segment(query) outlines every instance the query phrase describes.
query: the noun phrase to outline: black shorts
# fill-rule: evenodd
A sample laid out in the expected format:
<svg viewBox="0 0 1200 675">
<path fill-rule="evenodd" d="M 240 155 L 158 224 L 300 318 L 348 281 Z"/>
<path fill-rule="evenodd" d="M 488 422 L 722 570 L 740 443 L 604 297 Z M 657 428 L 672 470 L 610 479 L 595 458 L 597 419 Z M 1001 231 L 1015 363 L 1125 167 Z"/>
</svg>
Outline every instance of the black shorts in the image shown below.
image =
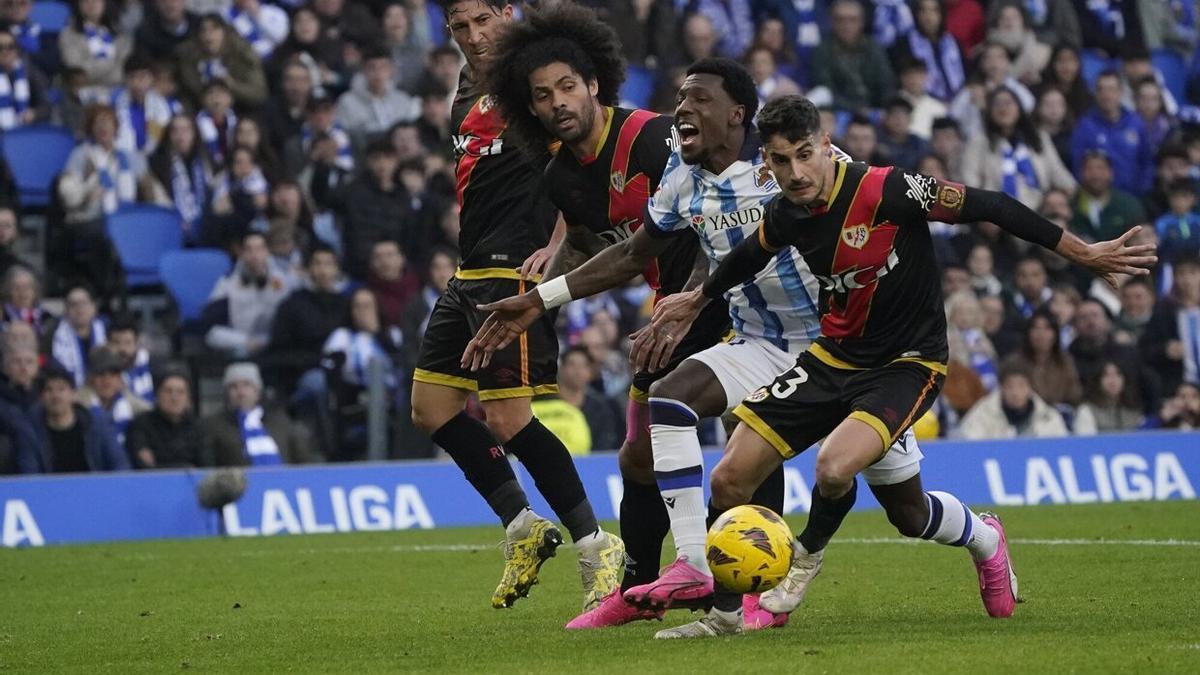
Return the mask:
<svg viewBox="0 0 1200 675">
<path fill-rule="evenodd" d="M 727 303 L 722 301 L 709 303 L 701 312 L 672 354 L 671 358 L 663 368 L 652 373 L 643 371 L 634 374 L 628 398 L 639 403 L 648 403 L 650 385 L 656 381 L 665 377 L 674 370 L 686 359 L 719 343 L 733 338 Z"/>
<path fill-rule="evenodd" d="M 478 392 L 480 401 L 526 397 L 557 392 L 558 340 L 554 325 L 555 312 L 547 313 L 507 347 L 493 354 L 489 367 L 476 372 L 461 367 L 460 362 L 467 345 L 489 314 L 478 310 L 476 306 L 526 292 L 535 286 L 533 282 L 521 280 L 513 270 L 460 270 L 450 282 L 446 291 L 434 307 L 424 334 L 413 381 Z"/>
<path fill-rule="evenodd" d="M 907 429 L 929 410 L 939 393 L 945 378 L 945 364 L 911 359 L 896 360 L 880 368 L 851 370 L 832 366 L 813 353 L 822 351 L 817 344 L 797 357 L 796 367 L 779 375 L 772 384 L 754 391 L 732 413 L 767 441 L 786 458 L 793 457 L 825 437 L 848 417 L 868 423 L 880 436 L 885 449 L 890 448 Z"/>
</svg>

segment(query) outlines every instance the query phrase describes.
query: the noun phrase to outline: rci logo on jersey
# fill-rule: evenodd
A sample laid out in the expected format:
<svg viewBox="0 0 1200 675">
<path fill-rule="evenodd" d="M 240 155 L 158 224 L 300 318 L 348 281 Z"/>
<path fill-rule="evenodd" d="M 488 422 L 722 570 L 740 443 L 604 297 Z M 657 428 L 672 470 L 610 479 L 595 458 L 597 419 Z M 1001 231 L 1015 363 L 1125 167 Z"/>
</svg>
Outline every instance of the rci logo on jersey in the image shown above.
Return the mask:
<svg viewBox="0 0 1200 675">
<path fill-rule="evenodd" d="M 869 267 L 862 269 L 853 269 L 830 277 L 815 275 L 823 289 L 838 293 L 843 293 L 853 290 L 867 287 L 883 277 L 898 266 L 900 260 L 897 254 L 893 249 L 889 254 L 884 265 L 876 267 Z"/>
<path fill-rule="evenodd" d="M 858 250 L 862 250 L 869 240 L 870 234 L 869 227 L 865 224 L 859 224 L 848 228 L 844 228 L 842 232 L 842 239 L 845 244 Z"/>
<path fill-rule="evenodd" d="M 624 171 L 619 170 L 612 173 L 610 177 L 610 184 L 613 190 L 619 192 L 623 192 L 626 184 Z"/>
</svg>

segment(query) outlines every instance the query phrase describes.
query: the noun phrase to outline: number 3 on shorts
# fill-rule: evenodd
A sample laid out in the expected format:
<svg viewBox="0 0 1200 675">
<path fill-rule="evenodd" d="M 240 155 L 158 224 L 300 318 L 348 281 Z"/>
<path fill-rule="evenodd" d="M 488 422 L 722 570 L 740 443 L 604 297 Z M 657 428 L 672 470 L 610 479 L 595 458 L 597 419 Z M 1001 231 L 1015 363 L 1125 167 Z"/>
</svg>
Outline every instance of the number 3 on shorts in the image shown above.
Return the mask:
<svg viewBox="0 0 1200 675">
<path fill-rule="evenodd" d="M 798 387 L 809 379 L 808 373 L 800 366 L 796 366 L 791 372 L 795 372 L 795 377 L 791 377 L 782 382 L 776 382 L 771 388 L 771 392 L 773 396 L 779 399 L 786 399 L 792 395 Z"/>
</svg>

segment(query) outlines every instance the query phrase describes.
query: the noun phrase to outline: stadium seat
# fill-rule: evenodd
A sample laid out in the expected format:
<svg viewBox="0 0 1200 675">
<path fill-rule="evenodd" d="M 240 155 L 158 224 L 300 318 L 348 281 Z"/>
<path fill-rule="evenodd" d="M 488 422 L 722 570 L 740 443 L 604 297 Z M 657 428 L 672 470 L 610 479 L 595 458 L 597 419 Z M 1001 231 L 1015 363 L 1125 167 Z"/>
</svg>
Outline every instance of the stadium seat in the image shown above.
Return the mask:
<svg viewBox="0 0 1200 675">
<path fill-rule="evenodd" d="M 655 89 L 656 77 L 654 72 L 642 67 L 631 65 L 627 69 L 626 78 L 619 93 L 621 106 L 635 108 L 648 108 Z"/>
<path fill-rule="evenodd" d="M 1182 56 L 1173 50 L 1165 49 L 1153 50 L 1151 57 L 1151 62 L 1162 78 L 1162 83 L 1180 104 L 1186 100 L 1187 66 Z"/>
<path fill-rule="evenodd" d="M 61 173 L 76 143 L 73 134 L 66 128 L 49 125 L 33 125 L 6 130 L 3 136 L 3 155 L 13 174 L 23 207 L 43 209 L 50 204 L 50 188 L 57 175 Z"/>
<path fill-rule="evenodd" d="M 65 28 L 70 18 L 70 8 L 68 4 L 52 0 L 43 0 L 33 3 L 29 19 L 40 26 L 45 33 L 56 34 Z"/>
<path fill-rule="evenodd" d="M 121 207 L 118 211 L 107 218 L 107 232 L 117 251 L 126 274 L 127 285 L 132 289 L 160 285 L 160 259 L 164 253 L 182 248 L 182 228 L 179 214 L 173 210 L 157 206 L 140 204 L 129 204 Z"/>
<path fill-rule="evenodd" d="M 1119 60 L 1111 59 L 1101 53 L 1091 50 L 1085 50 L 1080 53 L 1081 61 L 1081 73 L 1090 91 L 1094 88 L 1096 80 L 1101 72 L 1111 68 L 1119 68 L 1120 64 Z"/>
<path fill-rule="evenodd" d="M 225 252 L 218 249 L 191 249 L 166 252 L 159 260 L 160 278 L 179 308 L 181 320 L 185 322 L 196 320 L 200 315 L 217 281 L 229 272 L 231 262 L 229 257 Z"/>
</svg>

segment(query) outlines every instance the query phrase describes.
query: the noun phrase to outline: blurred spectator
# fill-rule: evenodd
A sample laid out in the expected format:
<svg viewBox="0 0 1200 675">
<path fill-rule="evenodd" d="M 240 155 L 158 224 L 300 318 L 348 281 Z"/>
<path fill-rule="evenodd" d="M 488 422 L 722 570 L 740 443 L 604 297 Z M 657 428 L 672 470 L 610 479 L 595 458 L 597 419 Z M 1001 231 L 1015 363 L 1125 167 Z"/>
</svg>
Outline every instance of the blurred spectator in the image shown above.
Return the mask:
<svg viewBox="0 0 1200 675">
<path fill-rule="evenodd" d="M 1011 305 L 1017 315 L 1023 319 L 1029 319 L 1051 299 L 1052 291 L 1049 285 L 1045 266 L 1039 258 L 1031 257 L 1026 257 L 1019 262 L 1016 267 L 1014 288 L 1011 295 Z"/>
<path fill-rule="evenodd" d="M 959 44 L 948 31 L 943 5 L 940 0 L 916 0 L 912 4 L 913 8 L 914 28 L 896 42 L 891 49 L 893 58 L 898 60 L 906 56 L 918 59 L 926 64 L 928 76 L 927 86 L 929 93 L 940 100 L 950 102 L 966 83 L 962 54 Z"/>
<path fill-rule="evenodd" d="M 343 0 L 313 0 L 311 5 L 320 21 L 322 34 L 331 40 L 359 45 L 376 44 L 381 40 L 381 32 L 378 21 L 364 5 L 357 2 L 347 2 Z"/>
<path fill-rule="evenodd" d="M 262 400 L 263 384 L 257 365 L 247 362 L 232 363 L 226 368 L 223 379 L 226 396 L 225 410 L 203 419 L 203 427 L 207 456 L 212 458 L 215 466 L 265 466 L 306 462 L 309 453 L 299 425 L 293 424 L 282 410 L 264 405 Z"/>
<path fill-rule="evenodd" d="M 416 365 L 422 339 L 429 321 L 430 316 L 439 297 L 444 293 L 449 282 L 454 276 L 458 260 L 457 252 L 447 248 L 435 248 L 430 257 L 427 276 L 428 282 L 421 292 L 412 297 L 404 309 L 401 324 L 406 367 L 411 370 Z"/>
<path fill-rule="evenodd" d="M 375 242 L 386 239 L 401 241 L 405 235 L 404 225 L 411 213 L 405 189 L 397 180 L 398 161 L 394 147 L 385 138 L 371 143 L 366 152 L 367 170 L 346 188 L 332 192 L 328 191 L 323 176 L 328 170 L 320 163 L 314 172 L 313 195 L 316 202 L 327 204 L 340 214 L 345 269 L 353 279 L 365 279 L 368 272 L 371 250 Z"/>
<path fill-rule="evenodd" d="M 1168 186 L 1167 195 L 1169 210 L 1155 221 L 1155 227 L 1160 243 L 1158 254 L 1161 261 L 1171 263 L 1183 256 L 1200 251 L 1200 213 L 1196 212 L 1197 196 L 1195 181 L 1187 179 L 1178 179 Z"/>
<path fill-rule="evenodd" d="M 1139 12 L 1135 0 L 1072 0 L 1080 23 L 1083 48 L 1093 50 L 1111 59 L 1116 59 L 1130 49 L 1145 50 L 1145 45 Z"/>
<path fill-rule="evenodd" d="M 5 334 L 5 347 L 3 351 L 3 381 L 0 385 L 0 400 L 17 407 L 27 418 L 32 419 L 30 414 L 37 401 L 37 382 L 40 371 L 40 358 L 35 344 L 23 343 L 9 340 L 11 329 Z"/>
<path fill-rule="evenodd" d="M 303 255 L 314 243 L 313 216 L 299 185 L 291 181 L 283 181 L 272 186 L 268 210 L 268 245 L 274 262 L 279 268 L 295 272 L 303 267 Z"/>
<path fill-rule="evenodd" d="M 125 447 L 136 469 L 205 467 L 212 463 L 212 458 L 207 456 L 203 431 L 192 410 L 189 379 L 180 371 L 171 371 L 163 375 L 158 383 L 155 393 L 153 410 L 138 415 L 128 427 Z"/>
<path fill-rule="evenodd" d="M 88 369 L 90 352 L 93 348 L 105 344 L 107 340 L 107 332 L 105 322 L 99 317 L 96 302 L 91 292 L 86 287 L 79 286 L 69 289 L 65 297 L 65 313 L 50 333 L 50 345 L 46 350 L 61 367 L 72 376 L 75 387 L 83 386 Z"/>
<path fill-rule="evenodd" d="M 854 112 L 881 107 L 896 91 L 896 79 L 884 50 L 866 35 L 864 9 L 856 0 L 835 0 L 830 9 L 832 35 L 813 50 L 811 66 L 811 83 L 813 89 L 825 88 L 825 93 L 820 97 L 829 99 L 835 108 Z"/>
<path fill-rule="evenodd" d="M 595 364 L 587 348 L 577 345 L 567 348 L 561 357 L 558 381 L 560 398 L 565 402 L 581 410 L 589 428 L 592 450 L 614 450 L 620 447 L 625 437 L 625 424 L 621 410 L 612 399 L 603 397 L 588 384 L 596 377 Z"/>
<path fill-rule="evenodd" d="M 944 8 L 946 29 L 956 40 L 962 52 L 968 54 L 973 53 L 976 47 L 983 41 L 986 29 L 985 22 L 985 17 L 982 4 L 979 0 L 937 0 Z M 922 8 L 919 2 L 914 13 L 918 18 Z M 920 27 L 920 19 L 916 18 L 917 24 Z"/>
<path fill-rule="evenodd" d="M 897 95 L 903 98 L 912 106 L 910 132 L 928 141 L 932 134 L 933 124 L 935 120 L 948 114 L 946 104 L 928 94 L 926 82 L 928 78 L 927 67 L 923 61 L 913 58 L 903 59 L 898 68 L 900 87 Z"/>
<path fill-rule="evenodd" d="M 270 186 L 261 167 L 256 162 L 254 152 L 247 148 L 239 146 L 232 150 L 227 169 L 216 176 L 213 181 L 212 209 L 203 226 L 205 242 L 210 246 L 230 248 L 250 230 L 261 231 L 264 225 L 261 221 L 269 204 Z"/>
<path fill-rule="evenodd" d="M 1078 435 L 1088 435 L 1098 433 L 1114 433 L 1136 429 L 1143 423 L 1142 407 L 1137 395 L 1137 390 L 1118 364 L 1112 361 L 1105 361 L 1093 379 L 1086 383 L 1083 402 L 1076 411 L 1073 431 Z"/>
<path fill-rule="evenodd" d="M 1076 119 L 1087 111 L 1093 104 L 1092 94 L 1083 76 L 1081 59 L 1078 49 L 1061 43 L 1053 52 L 1049 64 L 1041 76 L 1041 86 L 1045 89 L 1056 89 L 1063 93 L 1068 105 L 1068 111 L 1072 119 Z"/>
<path fill-rule="evenodd" d="M 202 92 L 202 107 L 196 116 L 196 124 L 200 141 L 215 170 L 225 168 L 230 152 L 235 144 L 235 134 L 238 117 L 233 110 L 233 95 L 229 83 L 222 78 L 213 78 L 204 84 Z"/>
<path fill-rule="evenodd" d="M 236 146 L 245 148 L 251 152 L 254 163 L 258 166 L 269 183 L 273 183 L 282 175 L 280 161 L 269 143 L 258 118 L 252 117 L 244 117 L 237 120 L 234 131 L 234 141 Z"/>
<path fill-rule="evenodd" d="M 934 120 L 931 133 L 930 146 L 933 152 L 945 165 L 949 180 L 961 180 L 963 155 L 965 148 L 965 140 L 960 126 L 957 121 L 950 117 L 941 117 Z"/>
<path fill-rule="evenodd" d="M 1011 365 L 1001 369 L 999 389 L 979 401 L 962 419 L 959 430 L 966 439 L 1005 439 L 1021 437 L 1050 438 L 1068 436 L 1068 430 L 1061 414 L 1045 402 L 1034 392 L 1030 374 L 1024 367 Z"/>
<path fill-rule="evenodd" d="M 1035 31 L 1038 40 L 1051 46 L 1066 45 L 1078 50 L 1081 46 L 1082 40 L 1078 18 L 1070 0 L 1002 0 L 988 3 L 987 18 L 989 25 L 997 21 L 997 17 L 1008 7 L 1017 7 L 1022 13 L 1028 26 Z"/>
<path fill-rule="evenodd" d="M 611 1 L 591 0 L 583 3 L 596 9 L 601 19 L 613 27 L 619 37 L 627 62 L 633 65 L 648 68 L 669 64 L 677 55 L 677 29 L 678 23 L 675 11 L 677 4 L 671 0 L 623 0 Z"/>
<path fill-rule="evenodd" d="M 1032 209 L 1038 209 L 1045 191 L 1052 188 L 1072 192 L 1076 189 L 1076 181 L 1057 154 L 1048 135 L 1038 131 L 1013 92 L 1002 85 L 987 94 L 984 117 L 985 135 L 974 138 L 967 146 L 963 164 L 963 182 L 974 187 L 1001 191 L 1017 199 Z"/>
<path fill-rule="evenodd" d="M 973 137 L 982 133 L 985 127 L 984 118 L 987 108 L 989 94 L 995 90 L 1002 87 L 1009 90 L 1019 103 L 1024 112 L 1032 113 L 1036 104 L 1036 100 L 1032 93 L 1012 75 L 1010 55 L 1002 46 L 992 43 L 987 43 L 983 46 L 978 62 L 978 67 L 973 73 L 967 84 L 952 100 L 949 107 L 951 116 L 957 119 L 967 137 Z"/>
<path fill-rule="evenodd" d="M 35 452 L 26 452 L 17 457 L 20 473 L 71 473 L 127 470 L 131 468 L 127 455 L 118 444 L 112 429 L 104 416 L 93 414 L 77 402 L 77 392 L 73 377 L 63 369 L 49 368 L 42 373 L 39 379 L 40 405 L 34 409 L 34 423 L 41 442 Z"/>
<path fill-rule="evenodd" d="M 1170 429 L 1183 430 L 1193 430 L 1200 429 L 1200 386 L 1193 382 L 1185 382 L 1178 385 L 1173 396 L 1163 402 L 1161 409 L 1152 426 Z"/>
<path fill-rule="evenodd" d="M 193 38 L 198 28 L 200 19 L 199 15 L 188 10 L 186 0 L 154 0 L 151 6 L 149 2 L 144 17 L 135 34 L 136 50 L 143 52 L 156 61 L 162 61 L 171 59 L 180 45 Z"/>
<path fill-rule="evenodd" d="M 879 150 L 888 163 L 909 171 L 915 170 L 920 159 L 929 152 L 928 142 L 910 131 L 913 109 L 912 104 L 905 98 L 898 96 L 890 100 L 886 105 L 881 126 L 882 133 L 879 139 Z"/>
<path fill-rule="evenodd" d="M 1143 277 L 1131 277 L 1121 286 L 1120 297 L 1121 310 L 1115 322 L 1118 329 L 1128 333 L 1134 341 L 1139 341 L 1154 313 L 1156 297 L 1152 283 Z"/>
<path fill-rule="evenodd" d="M 279 306 L 271 325 L 271 335 L 267 350 L 261 359 L 271 382 L 280 384 L 285 392 L 297 386 L 298 394 L 319 396 L 323 387 L 314 384 L 308 373 L 319 366 L 323 345 L 334 330 L 348 322 L 349 305 L 336 254 L 327 244 L 316 244 L 308 255 L 306 262 L 307 277 L 303 285 L 292 292 Z"/>
<path fill-rule="evenodd" d="M 73 0 L 70 23 L 59 33 L 59 49 L 63 65 L 70 68 L 77 68 L 85 72 L 88 85 L 102 87 L 113 87 L 121 83 L 123 67 L 132 50 L 132 41 L 130 36 L 119 32 L 116 25 L 118 10 L 115 0 Z"/>
<path fill-rule="evenodd" d="M 592 325 L 585 328 L 579 333 L 578 344 L 586 348 L 591 355 L 596 369 L 596 378 L 592 384 L 607 398 L 621 400 L 627 394 L 632 378 L 627 357 L 618 347 L 619 336 L 616 330 L 616 323 L 607 312 L 600 312 L 594 316 Z"/>
<path fill-rule="evenodd" d="M 139 155 L 116 147 L 117 116 L 110 106 L 98 105 L 87 108 L 84 123 L 86 139 L 72 151 L 57 187 L 66 211 L 66 223 L 79 226 L 74 238 L 77 244 L 92 250 L 103 250 L 108 240 L 103 227 L 103 216 L 114 213 L 121 203 L 134 202 L 138 197 L 139 183 L 145 174 L 145 162 Z M 99 264 L 93 264 L 92 274 L 99 272 Z"/>
<path fill-rule="evenodd" d="M 1189 182 L 1193 188 L 1197 187 L 1195 172 L 1200 172 L 1200 168 L 1193 165 L 1187 147 L 1181 142 L 1168 141 L 1160 149 L 1156 157 L 1155 182 L 1153 189 L 1146 197 L 1146 204 L 1151 213 L 1162 214 L 1170 210 L 1168 194 L 1172 184 L 1181 180 Z"/>
<path fill-rule="evenodd" d="M 9 270 L 15 266 L 30 267 L 29 263 L 14 250 L 20 236 L 17 212 L 14 209 L 6 206 L 0 206 L 0 277 L 5 276 Z"/>
<path fill-rule="evenodd" d="M 335 166 L 343 172 L 353 171 L 355 167 L 354 155 L 350 136 L 335 119 L 336 104 L 330 99 L 314 98 L 309 100 L 305 123 L 301 127 L 299 135 L 291 138 L 284 152 L 286 172 L 291 175 L 298 175 L 308 166 L 325 166 L 327 170 Z"/>
<path fill-rule="evenodd" d="M 748 52 L 745 59 L 747 67 L 757 88 L 760 104 L 764 104 L 769 101 L 779 97 L 790 95 L 799 95 L 801 91 L 799 86 L 784 74 L 780 73 L 773 54 L 767 47 L 752 47 Z"/>
<path fill-rule="evenodd" d="M 1042 89 L 1034 112 L 1035 126 L 1039 134 L 1050 139 L 1052 148 L 1056 153 L 1060 162 L 1065 166 L 1071 161 L 1071 139 L 1073 132 L 1074 120 L 1068 107 L 1066 99 L 1061 90 L 1052 87 Z"/>
<path fill-rule="evenodd" d="M 39 67 L 44 72 L 48 74 L 57 72 L 60 62 L 57 45 L 57 35 L 44 31 L 43 26 L 31 19 L 33 0 L 1 0 L 0 5 L 0 21 L 6 30 L 16 38 L 22 53 Z"/>
<path fill-rule="evenodd" d="M 850 119 L 840 143 L 840 147 L 849 154 L 853 160 L 867 163 L 873 166 L 883 166 L 887 164 L 887 159 L 880 150 L 878 145 L 876 128 L 866 116 L 856 115 Z"/>
<path fill-rule="evenodd" d="M 1164 391 L 1173 391 L 1180 381 L 1200 383 L 1200 261 L 1194 252 L 1190 256 L 1178 258 L 1173 267 L 1173 283 L 1170 295 L 1161 299 L 1140 341 L 1140 351 L 1147 367 L 1154 370 L 1161 377 Z"/>
<path fill-rule="evenodd" d="M 1071 230 L 1092 242 L 1116 238 L 1132 227 L 1146 222 L 1146 215 L 1140 202 L 1132 194 L 1113 187 L 1113 171 L 1109 157 L 1099 151 L 1092 151 L 1082 158 L 1080 190 L 1076 201 L 1075 214 L 1071 222 Z"/>
<path fill-rule="evenodd" d="M 313 94 L 313 83 L 306 66 L 298 59 L 291 59 L 282 68 L 280 91 L 267 101 L 263 117 L 269 140 L 277 156 L 286 158 L 286 150 L 290 141 L 300 136 L 307 114 L 307 110 Z"/>
<path fill-rule="evenodd" d="M 368 135 L 381 133 L 390 129 L 393 124 L 399 121 L 412 121 L 420 115 L 419 103 L 413 96 L 396 88 L 393 77 L 395 67 L 388 52 L 377 49 L 366 52 L 363 56 L 362 71 L 364 75 L 363 82 L 355 85 L 338 99 L 336 116 L 339 123 L 349 134 L 357 147 L 363 147 Z"/>
<path fill-rule="evenodd" d="M 283 65 L 293 60 L 304 65 L 308 70 L 314 93 L 330 95 L 345 88 L 345 80 L 343 54 L 343 43 L 325 36 L 322 32 L 320 19 L 310 6 L 304 5 L 296 9 L 292 17 L 291 33 L 286 41 L 275 49 L 273 53 L 270 68 L 272 82 L 279 82 L 278 72 Z"/>
<path fill-rule="evenodd" d="M 1038 310 L 1029 321 L 1026 327 L 1023 343 L 1020 350 L 1005 358 L 1004 365 L 1022 368 L 1028 372 L 1031 385 L 1044 402 L 1052 406 L 1063 404 L 1072 406 L 1078 403 L 1082 395 L 1081 381 L 1071 354 L 1065 352 L 1061 346 L 1059 326 L 1054 316 L 1046 308 Z"/>
<path fill-rule="evenodd" d="M 452 160 L 452 150 L 450 122 L 451 121 L 449 92 L 436 82 L 425 85 L 420 93 L 421 105 L 421 115 L 415 124 L 420 140 L 426 151 L 444 158 L 448 160 Z M 397 127 L 393 127 L 393 133 Z"/>
<path fill-rule="evenodd" d="M 123 378 L 122 360 L 107 346 L 101 345 L 93 348 L 89 356 L 87 384 L 79 393 L 79 402 L 97 417 L 104 417 L 112 428 L 119 446 L 123 448 L 125 444 L 125 433 L 134 416 L 150 410 L 152 406 L 140 397 L 134 395 L 128 390 Z"/>
<path fill-rule="evenodd" d="M 531 411 L 538 421 L 561 441 L 571 455 L 586 456 L 592 452 L 593 443 L 588 420 L 583 412 L 575 405 L 566 401 L 556 394 L 548 394 L 535 397 L 531 404 Z"/>
<path fill-rule="evenodd" d="M 268 344 L 271 326 L 278 306 L 291 291 L 291 286 L 286 276 L 271 268 L 265 240 L 261 233 L 253 232 L 244 236 L 238 261 L 231 273 L 217 282 L 202 315 L 201 322 L 209 327 L 205 340 L 208 347 L 237 359 L 256 355 Z"/>
<path fill-rule="evenodd" d="M 196 123 L 191 116 L 181 114 L 171 117 L 165 132 L 165 142 L 159 144 L 149 159 L 150 176 L 154 181 L 152 188 L 153 201 L 162 206 L 175 209 L 180 215 L 185 243 L 196 243 L 200 240 L 203 217 L 209 206 L 212 193 L 213 171 L 205 150 L 199 141 Z"/>
<path fill-rule="evenodd" d="M 206 85 L 214 80 L 223 80 L 231 93 L 234 104 L 243 111 L 257 109 L 267 99 L 267 86 L 261 62 L 250 46 L 217 14 L 210 14 L 201 18 L 195 37 L 179 47 L 176 54 L 181 92 L 194 103 L 200 101 Z"/>
<path fill-rule="evenodd" d="M 251 47 L 256 55 L 263 60 L 268 59 L 276 47 L 286 39 L 289 33 L 289 19 L 286 11 L 273 5 L 262 3 L 258 0 L 232 0 L 232 4 L 225 10 L 224 19 Z"/>
<path fill-rule="evenodd" d="M 383 45 L 390 53 L 393 66 L 393 75 L 395 84 L 400 90 L 412 93 L 417 91 L 420 79 L 424 72 L 425 55 L 432 46 L 429 18 L 424 0 L 395 0 L 385 5 L 382 13 Z"/>
<path fill-rule="evenodd" d="M 1118 342 L 1114 333 L 1111 314 L 1103 304 L 1094 298 L 1089 298 L 1082 301 L 1076 309 L 1075 320 L 1075 337 L 1069 349 L 1081 381 L 1088 381 L 1094 378 L 1105 360 L 1116 361 L 1125 372 L 1137 374 L 1140 398 L 1145 402 L 1156 401 L 1162 376 L 1143 369 L 1137 350 L 1132 344 Z"/>
<path fill-rule="evenodd" d="M 149 352 L 139 344 L 139 331 L 137 322 L 129 314 L 116 316 L 108 326 L 106 347 L 111 350 L 117 359 L 121 374 L 121 378 L 128 392 L 148 403 L 153 403 L 155 394 Z"/>
<path fill-rule="evenodd" d="M 50 86 L 48 79 L 35 64 L 26 61 L 21 51 L 17 38 L 9 33 L 0 31 L 0 131 L 12 128 L 45 121 L 49 118 L 50 106 L 47 96 Z"/>
<path fill-rule="evenodd" d="M 1102 151 L 1112 162 L 1113 182 L 1120 190 L 1137 193 L 1150 189 L 1152 176 L 1150 168 L 1153 157 L 1147 132 L 1142 122 L 1134 112 L 1122 107 L 1120 99 L 1120 78 L 1115 71 L 1106 71 L 1097 78 L 1095 88 L 1095 106 L 1078 120 L 1072 140 L 1072 161 L 1077 172 L 1084 173 L 1084 158 L 1092 151 Z"/>
<path fill-rule="evenodd" d="M 730 58 L 737 59 L 745 53 L 750 44 L 754 34 L 754 26 L 751 20 L 750 0 L 693 0 L 687 4 L 694 8 L 696 12 L 708 18 L 715 29 L 717 39 L 716 50 L 719 55 Z"/>
<path fill-rule="evenodd" d="M 126 61 L 124 68 L 124 85 L 113 90 L 111 104 L 118 120 L 118 128 L 116 146 L 126 152 L 148 155 L 157 147 L 173 116 L 183 111 L 178 102 L 167 98 L 153 88 L 154 76 L 151 62 L 139 54 L 135 54 Z"/>
<path fill-rule="evenodd" d="M 992 4 L 999 6 L 993 18 L 989 17 L 990 28 L 987 38 L 989 42 L 1002 46 L 1012 59 L 1012 75 L 1020 82 L 1029 87 L 1038 83 L 1041 73 L 1049 63 L 1052 51 L 1049 43 L 1042 41 L 1031 26 L 1027 25 L 1026 15 L 1019 4 L 1012 0 Z"/>
<path fill-rule="evenodd" d="M 977 297 L 1001 296 L 1003 292 L 1003 285 L 994 272 L 994 261 L 991 249 L 983 245 L 977 245 L 972 247 L 967 257 L 967 268 L 970 274 L 970 286 Z"/>
<path fill-rule="evenodd" d="M 448 92 L 448 99 L 456 91 L 463 62 L 463 57 L 456 47 L 451 45 L 443 45 L 433 49 L 428 55 L 425 75 L 423 77 L 420 87 L 424 88 L 436 84 L 442 89 Z M 686 27 L 683 45 L 673 45 L 673 47 L 681 47 L 686 50 Z"/>
<path fill-rule="evenodd" d="M 36 373 L 37 354 L 26 349 L 18 347 L 4 350 L 5 371 L 7 376 L 9 359 L 32 361 L 32 374 L 27 384 L 19 386 L 12 382 L 0 382 L 0 475 L 14 474 L 19 470 L 18 457 L 42 456 L 42 452 L 39 439 L 29 412 L 32 405 L 32 396 L 26 393 L 31 386 Z"/>
<path fill-rule="evenodd" d="M 1165 110 L 1164 91 L 1162 85 L 1152 79 L 1144 79 L 1133 86 L 1134 109 L 1147 131 L 1147 139 L 1150 151 L 1156 156 L 1160 148 L 1168 137 L 1175 129 L 1175 123 Z"/>
<path fill-rule="evenodd" d="M 1140 2 L 1138 6 L 1147 50 L 1171 49 L 1186 56 L 1193 55 L 1200 37 L 1197 32 L 1197 15 L 1200 10 L 1194 3 L 1187 0 L 1162 2 Z"/>
<path fill-rule="evenodd" d="M 970 290 L 960 290 L 947 298 L 947 314 L 949 329 L 948 340 L 951 359 L 971 369 L 979 378 L 984 390 L 989 392 L 995 389 L 998 383 L 997 379 L 999 359 L 994 347 L 984 331 L 984 317 L 980 302 Z"/>
<path fill-rule="evenodd" d="M 890 48 L 900 38 L 905 36 L 914 29 L 914 21 L 910 4 L 907 0 L 869 0 L 873 6 L 872 37 L 881 47 Z"/>
<path fill-rule="evenodd" d="M 54 318 L 41 304 L 41 285 L 35 273 L 30 269 L 22 265 L 17 265 L 9 268 L 4 280 L 4 324 L 19 322 L 29 325 L 40 339 L 51 328 Z"/>
<path fill-rule="evenodd" d="M 372 291 L 385 326 L 401 326 L 405 307 L 409 302 L 422 288 L 416 272 L 409 268 L 409 261 L 401 250 L 399 244 L 392 240 L 380 240 L 373 245 L 371 254 L 370 271 L 366 281 L 367 287 Z"/>
<path fill-rule="evenodd" d="M 1076 287 L 1069 285 L 1063 284 L 1055 287 L 1047 308 L 1059 327 L 1059 345 L 1066 350 L 1074 340 L 1075 336 L 1074 320 L 1077 309 L 1082 300 L 1082 296 Z"/>
</svg>

